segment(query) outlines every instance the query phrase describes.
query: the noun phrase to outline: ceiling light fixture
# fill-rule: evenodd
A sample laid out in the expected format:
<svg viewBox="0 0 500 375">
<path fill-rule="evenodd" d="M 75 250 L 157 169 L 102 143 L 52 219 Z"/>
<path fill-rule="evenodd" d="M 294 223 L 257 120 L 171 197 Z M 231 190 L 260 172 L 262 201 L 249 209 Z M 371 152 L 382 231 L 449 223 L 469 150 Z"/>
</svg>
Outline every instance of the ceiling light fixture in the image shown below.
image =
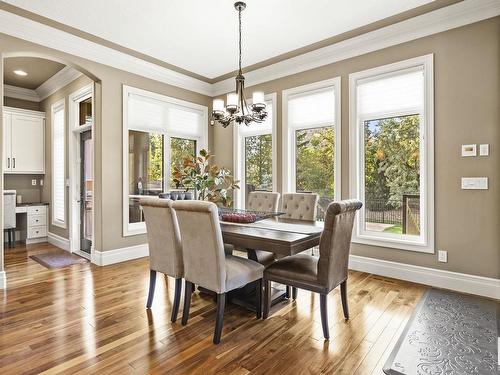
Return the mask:
<svg viewBox="0 0 500 375">
<path fill-rule="evenodd" d="M 263 92 L 254 92 L 252 98 L 252 103 L 249 108 L 246 102 L 244 91 L 244 83 L 245 79 L 242 73 L 241 32 L 241 12 L 247 7 L 244 2 L 239 1 L 233 5 L 238 12 L 239 22 L 239 67 L 238 74 L 235 79 L 236 81 L 236 92 L 227 94 L 227 105 L 224 106 L 224 99 L 214 99 L 213 103 L 212 118 L 211 124 L 214 125 L 216 121 L 221 124 L 224 128 L 235 122 L 239 124 L 243 123 L 248 126 L 250 123 L 255 122 L 259 123 L 264 121 L 267 117 L 266 106 Z"/>
<path fill-rule="evenodd" d="M 13 71 L 16 75 L 21 76 L 27 76 L 28 74 L 28 73 L 22 70 L 15 70 Z"/>
</svg>

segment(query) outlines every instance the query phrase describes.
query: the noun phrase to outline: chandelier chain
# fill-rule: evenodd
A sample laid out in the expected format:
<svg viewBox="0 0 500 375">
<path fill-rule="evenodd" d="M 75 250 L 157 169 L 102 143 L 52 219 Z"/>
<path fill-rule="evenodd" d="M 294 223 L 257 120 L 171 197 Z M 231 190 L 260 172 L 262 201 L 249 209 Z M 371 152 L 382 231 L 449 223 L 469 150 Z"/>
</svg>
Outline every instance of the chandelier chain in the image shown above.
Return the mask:
<svg viewBox="0 0 500 375">
<path fill-rule="evenodd" d="M 238 11 L 239 15 L 239 72 L 241 75 L 242 71 L 242 24 L 241 11 L 242 13 L 241 7 Z"/>
</svg>

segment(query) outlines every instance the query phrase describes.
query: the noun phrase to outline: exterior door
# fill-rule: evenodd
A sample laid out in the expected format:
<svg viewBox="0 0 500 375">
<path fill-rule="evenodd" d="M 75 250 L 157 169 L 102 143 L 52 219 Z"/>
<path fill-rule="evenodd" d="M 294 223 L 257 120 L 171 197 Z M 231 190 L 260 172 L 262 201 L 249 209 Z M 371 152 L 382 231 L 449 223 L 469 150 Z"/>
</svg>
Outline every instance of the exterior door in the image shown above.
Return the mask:
<svg viewBox="0 0 500 375">
<path fill-rule="evenodd" d="M 80 174 L 81 178 L 80 185 L 80 235 L 81 251 L 91 254 L 91 250 L 93 233 L 93 172 L 92 168 L 93 164 L 92 160 L 93 154 L 93 142 L 91 136 L 91 129 L 80 134 Z"/>
</svg>

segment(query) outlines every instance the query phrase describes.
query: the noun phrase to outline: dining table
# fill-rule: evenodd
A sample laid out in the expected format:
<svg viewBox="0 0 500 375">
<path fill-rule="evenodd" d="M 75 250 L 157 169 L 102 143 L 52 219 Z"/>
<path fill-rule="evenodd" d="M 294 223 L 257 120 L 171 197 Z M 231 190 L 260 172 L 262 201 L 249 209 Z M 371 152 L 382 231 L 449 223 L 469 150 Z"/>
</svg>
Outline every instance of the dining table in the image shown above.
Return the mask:
<svg viewBox="0 0 500 375">
<path fill-rule="evenodd" d="M 268 251 L 274 253 L 277 258 L 294 255 L 318 246 L 324 223 L 321 221 L 305 221 L 275 216 L 251 223 L 244 223 L 220 221 L 221 230 L 224 243 L 234 245 L 235 248 L 241 251 L 246 251 L 248 259 L 258 261 L 256 250 Z M 249 285 L 234 292 L 229 298 L 231 302 L 241 305 L 251 310 L 255 308 L 255 286 Z M 286 293 L 284 288 L 273 284 L 272 297 L 272 305 L 279 303 L 285 298 Z"/>
</svg>

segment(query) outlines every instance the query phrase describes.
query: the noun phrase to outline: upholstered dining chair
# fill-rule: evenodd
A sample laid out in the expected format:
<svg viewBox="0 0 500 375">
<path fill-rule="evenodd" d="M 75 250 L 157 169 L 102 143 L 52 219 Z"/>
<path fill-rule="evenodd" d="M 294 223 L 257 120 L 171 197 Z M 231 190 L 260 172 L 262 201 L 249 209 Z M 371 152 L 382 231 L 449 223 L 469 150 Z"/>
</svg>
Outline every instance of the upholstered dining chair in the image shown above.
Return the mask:
<svg viewBox="0 0 500 375">
<path fill-rule="evenodd" d="M 178 220 L 181 237 L 186 285 L 182 324 L 186 325 L 188 321 L 193 283 L 217 294 L 217 311 L 213 342 L 217 345 L 220 341 L 223 324 L 223 317 L 227 292 L 244 286 L 249 283 L 256 281 L 256 306 L 257 318 L 261 318 L 262 306 L 262 279 L 264 266 L 249 259 L 225 254 L 217 207 L 214 203 L 202 201 L 175 201 L 172 206 L 175 211 Z"/>
<path fill-rule="evenodd" d="M 348 264 L 352 231 L 356 211 L 362 207 L 362 203 L 357 200 L 345 200 L 338 202 L 331 202 L 327 209 L 323 231 L 321 235 L 319 248 L 320 252 L 319 258 L 308 254 L 298 254 L 280 259 L 267 267 L 264 273 L 265 296 L 264 301 L 264 310 L 263 315 L 264 319 L 268 318 L 271 302 L 271 281 L 277 282 L 315 292 L 320 294 L 320 305 L 322 326 L 325 339 L 329 340 L 329 334 L 327 308 L 327 295 L 340 284 L 342 306 L 345 319 L 349 318 L 347 295 Z"/>
<path fill-rule="evenodd" d="M 184 274 L 184 269 L 182 255 L 182 248 L 177 220 L 172 208 L 173 201 L 168 199 L 162 199 L 155 197 L 143 197 L 140 201 L 144 214 L 146 224 L 149 250 L 150 272 L 150 284 L 147 302 L 147 309 L 151 307 L 153 300 L 156 281 L 156 273 L 160 272 L 171 277 L 175 278 L 174 298 L 171 316 L 172 323 L 176 321 L 179 308 L 182 285 L 182 278 Z"/>
<path fill-rule="evenodd" d="M 307 221 L 316 221 L 317 208 L 319 197 L 316 193 L 284 193 L 282 200 L 282 207 L 281 211 L 284 212 L 283 218 Z M 297 288 L 293 287 L 292 290 L 292 298 L 294 301 L 297 297 Z M 287 285 L 287 298 L 290 298 L 290 287 Z"/>
</svg>

